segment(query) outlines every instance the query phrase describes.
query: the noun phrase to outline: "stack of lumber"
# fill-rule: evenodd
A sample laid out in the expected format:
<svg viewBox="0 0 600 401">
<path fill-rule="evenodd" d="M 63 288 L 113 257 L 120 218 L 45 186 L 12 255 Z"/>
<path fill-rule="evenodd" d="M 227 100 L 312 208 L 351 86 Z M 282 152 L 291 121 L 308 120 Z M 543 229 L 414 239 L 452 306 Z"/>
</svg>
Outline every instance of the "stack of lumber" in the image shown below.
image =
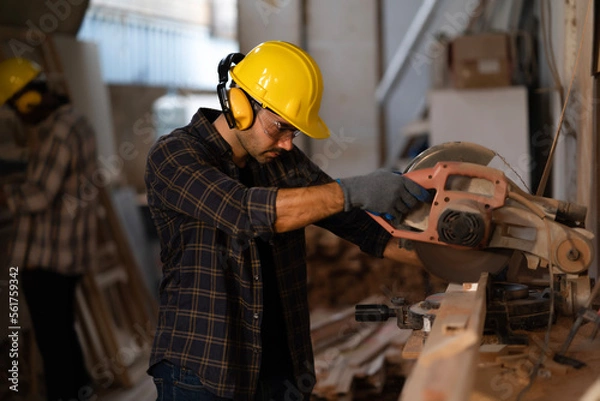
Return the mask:
<svg viewBox="0 0 600 401">
<path fill-rule="evenodd" d="M 90 373 L 98 388 L 104 390 L 111 387 L 131 388 L 141 379 L 147 377 L 146 372 L 149 351 L 154 332 L 157 306 L 155 300 L 144 283 L 140 268 L 130 246 L 108 188 L 100 188 L 100 204 L 98 215 L 99 238 L 96 265 L 84 275 L 82 282 L 77 292 L 77 330 Z"/>
<path fill-rule="evenodd" d="M 312 315 L 313 319 L 311 329 L 315 354 L 315 366 L 317 381 L 312 395 L 313 400 L 352 400 L 371 399 L 382 396 L 384 388 L 391 381 L 401 382 L 410 361 L 403 361 L 401 357 L 402 346 L 410 335 L 411 330 L 399 330 L 395 320 L 382 323 L 361 323 L 354 321 L 354 308 L 347 308 L 335 313 L 327 312 L 322 309 L 315 310 Z M 374 303 L 382 301 L 379 297 L 369 297 L 363 303 Z"/>
</svg>

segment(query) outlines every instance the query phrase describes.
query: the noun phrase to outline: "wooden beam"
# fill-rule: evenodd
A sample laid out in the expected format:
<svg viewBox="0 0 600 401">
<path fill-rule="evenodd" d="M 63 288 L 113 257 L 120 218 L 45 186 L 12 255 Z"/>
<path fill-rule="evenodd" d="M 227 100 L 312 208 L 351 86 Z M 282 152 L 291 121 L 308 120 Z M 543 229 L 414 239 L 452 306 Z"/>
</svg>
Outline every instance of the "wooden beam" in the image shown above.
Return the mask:
<svg viewBox="0 0 600 401">
<path fill-rule="evenodd" d="M 473 387 L 480 344 L 482 338 L 486 304 L 485 298 L 488 274 L 483 272 L 477 284 L 472 284 L 470 289 L 465 287 L 458 289 L 454 286 L 449 287 L 444 297 L 422 352 L 405 385 L 400 397 L 401 401 L 439 400 L 450 401 L 463 401 L 468 399 Z"/>
</svg>

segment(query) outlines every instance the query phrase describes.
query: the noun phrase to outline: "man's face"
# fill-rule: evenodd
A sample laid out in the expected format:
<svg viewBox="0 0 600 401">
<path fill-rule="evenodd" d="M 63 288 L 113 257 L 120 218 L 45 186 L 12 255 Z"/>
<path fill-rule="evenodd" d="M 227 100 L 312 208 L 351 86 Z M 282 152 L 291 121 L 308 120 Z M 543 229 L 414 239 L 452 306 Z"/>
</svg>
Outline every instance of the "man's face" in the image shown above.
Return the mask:
<svg viewBox="0 0 600 401">
<path fill-rule="evenodd" d="M 256 118 L 254 124 L 250 130 L 238 133 L 240 142 L 247 152 L 260 163 L 266 163 L 271 161 L 285 151 L 290 151 L 293 147 L 293 139 L 298 135 L 299 131 L 292 125 L 276 114 L 264 108 L 261 108 L 256 111 Z"/>
</svg>

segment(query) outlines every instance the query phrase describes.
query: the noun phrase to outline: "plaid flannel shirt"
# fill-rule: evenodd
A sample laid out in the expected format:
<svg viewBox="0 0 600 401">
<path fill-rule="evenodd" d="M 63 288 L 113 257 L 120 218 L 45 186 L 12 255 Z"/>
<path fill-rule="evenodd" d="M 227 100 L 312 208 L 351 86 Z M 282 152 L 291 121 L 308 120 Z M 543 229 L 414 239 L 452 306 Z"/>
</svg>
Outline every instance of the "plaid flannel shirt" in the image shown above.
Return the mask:
<svg viewBox="0 0 600 401">
<path fill-rule="evenodd" d="M 24 268 L 41 268 L 68 275 L 85 273 L 86 269 L 92 268 L 93 258 L 97 244 L 97 198 L 90 189 L 94 175 L 97 171 L 96 164 L 96 146 L 94 132 L 84 117 L 74 111 L 72 105 L 64 105 L 59 108 L 36 127 L 40 144 L 36 152 L 30 153 L 24 183 L 7 184 L 4 188 L 9 208 L 14 216 L 15 231 L 10 249 L 9 259 L 12 266 L 18 266 Z"/>
<path fill-rule="evenodd" d="M 160 238 L 163 267 L 158 324 L 150 360 L 150 367 L 164 359 L 197 373 L 205 386 L 218 396 L 243 400 L 250 399 L 256 388 L 261 359 L 262 280 L 259 256 L 255 238 L 260 237 L 272 245 L 289 348 L 299 391 L 309 394 L 315 381 L 307 299 L 306 255 L 304 229 L 278 234 L 274 232 L 275 201 L 278 188 L 307 186 L 327 183 L 333 181 L 297 148 L 282 154 L 271 162 L 261 165 L 253 159 L 247 161 L 257 187 L 247 188 L 239 182 L 239 170 L 233 162 L 231 148 L 211 124 L 220 115 L 216 110 L 200 109 L 188 125 L 160 138 L 149 153 L 145 178 L 149 205 Z M 359 210 L 332 216 L 317 224 L 359 245 L 363 251 L 380 257 L 391 236 L 363 212 Z"/>
</svg>

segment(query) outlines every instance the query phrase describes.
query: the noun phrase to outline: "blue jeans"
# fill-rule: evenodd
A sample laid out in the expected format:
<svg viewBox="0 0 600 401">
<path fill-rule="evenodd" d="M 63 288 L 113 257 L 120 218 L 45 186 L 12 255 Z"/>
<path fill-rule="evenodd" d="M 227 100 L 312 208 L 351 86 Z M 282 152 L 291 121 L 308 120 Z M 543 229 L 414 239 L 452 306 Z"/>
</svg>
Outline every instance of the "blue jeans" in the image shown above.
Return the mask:
<svg viewBox="0 0 600 401">
<path fill-rule="evenodd" d="M 157 391 L 157 401 L 232 401 L 229 399 L 220 397 L 208 391 L 201 382 L 199 377 L 189 369 L 178 367 L 166 361 L 162 361 L 151 368 L 150 373 L 153 378 Z M 277 378 L 259 378 L 255 401 L 300 401 L 304 399 L 299 390 L 292 384 L 295 381 L 282 377 Z"/>
<path fill-rule="evenodd" d="M 208 391 L 194 372 L 188 369 L 176 366 L 166 361 L 162 361 L 150 368 L 150 373 L 153 378 L 157 391 L 157 401 L 230 401 L 232 400 L 220 397 Z"/>
</svg>

